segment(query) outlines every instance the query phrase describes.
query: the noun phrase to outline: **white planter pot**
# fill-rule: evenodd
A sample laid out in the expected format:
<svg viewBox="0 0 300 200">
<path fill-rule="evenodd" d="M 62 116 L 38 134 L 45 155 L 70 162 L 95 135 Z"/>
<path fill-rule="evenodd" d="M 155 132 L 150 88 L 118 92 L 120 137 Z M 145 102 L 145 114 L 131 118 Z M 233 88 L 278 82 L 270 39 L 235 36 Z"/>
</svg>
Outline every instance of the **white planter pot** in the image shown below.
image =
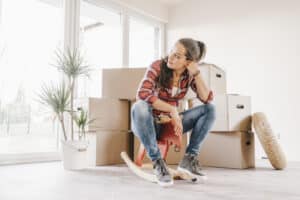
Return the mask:
<svg viewBox="0 0 300 200">
<path fill-rule="evenodd" d="M 64 169 L 69 170 L 78 170 L 87 168 L 88 164 L 87 159 L 87 152 L 88 142 L 86 141 L 61 141 L 62 147 L 62 157 Z"/>
</svg>

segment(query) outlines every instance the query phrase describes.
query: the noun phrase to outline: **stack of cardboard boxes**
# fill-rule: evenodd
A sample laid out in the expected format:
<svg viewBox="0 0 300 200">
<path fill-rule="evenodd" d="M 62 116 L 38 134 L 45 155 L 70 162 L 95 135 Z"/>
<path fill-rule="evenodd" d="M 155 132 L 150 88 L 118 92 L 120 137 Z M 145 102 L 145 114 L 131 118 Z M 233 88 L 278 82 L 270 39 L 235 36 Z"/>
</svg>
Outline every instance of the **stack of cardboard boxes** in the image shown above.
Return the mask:
<svg viewBox="0 0 300 200">
<path fill-rule="evenodd" d="M 88 127 L 89 132 L 88 136 L 90 143 L 88 154 L 90 166 L 118 164 L 123 163 L 120 157 L 120 151 L 127 151 L 133 160 L 136 156 L 140 142 L 131 131 L 130 123 L 130 110 L 133 103 L 134 103 L 137 89 L 145 73 L 146 68 L 115 68 L 113 69 L 103 69 L 102 92 L 103 90 L 102 98 L 93 98 L 77 99 L 75 105 L 78 108 L 85 108 L 89 113 L 89 119 L 96 119 Z M 254 167 L 254 138 L 251 132 L 251 107 L 250 97 L 237 95 L 231 95 L 226 93 L 226 81 L 225 72 L 219 68 L 213 65 L 206 65 L 201 67 L 201 75 L 206 83 L 214 92 L 215 97 L 213 102 L 216 107 L 216 120 L 211 132 L 206 139 L 202 146 L 200 156 L 200 160 L 203 165 L 219 167 L 240 168 Z M 177 153 L 173 147 L 168 151 L 167 164 L 178 164 L 183 155 L 188 142 L 187 134 L 184 134 L 181 151 Z M 186 96 L 185 100 L 190 102 L 190 108 L 201 104 L 201 102 L 195 98 L 195 94 L 190 90 Z M 146 156 L 144 162 L 150 161 Z"/>
<path fill-rule="evenodd" d="M 120 156 L 121 151 L 126 151 L 130 157 L 133 157 L 133 136 L 130 125 L 130 111 L 131 105 L 135 98 L 138 86 L 144 75 L 146 68 L 115 68 L 113 69 L 103 69 L 102 74 L 103 74 L 102 85 L 102 98 L 88 98 L 76 99 L 75 104 L 75 108 L 82 108 L 88 111 L 88 116 L 89 120 L 93 119 L 93 122 L 87 126 L 89 143 L 88 156 L 89 166 L 120 164 L 124 162 L 123 161 Z"/>
<path fill-rule="evenodd" d="M 250 168 L 255 166 L 254 149 L 254 136 L 251 130 L 251 100 L 249 96 L 245 96 L 233 94 L 227 94 L 226 87 L 226 75 L 224 71 L 215 65 L 209 64 L 205 64 L 200 67 L 201 74 L 206 84 L 214 93 L 214 99 L 211 103 L 215 105 L 216 111 L 216 120 L 211 130 L 201 147 L 199 156 L 201 164 L 204 166 L 222 167 L 229 168 Z M 186 97 L 189 101 L 189 107 L 193 107 L 203 104 L 196 98 L 196 94 L 190 89 Z"/>
<path fill-rule="evenodd" d="M 127 101 L 129 104 L 129 111 L 135 100 L 137 90 L 140 83 L 143 78 L 147 68 L 121 68 L 117 69 L 103 69 L 103 97 L 121 99 Z M 183 156 L 186 147 L 187 141 L 187 136 L 185 135 L 182 139 L 182 146 L 179 152 L 173 145 L 169 150 L 167 158 L 167 164 L 177 164 Z M 132 138 L 133 143 L 131 155 L 131 158 L 134 159 L 136 158 L 140 144 L 139 139 L 132 133 L 130 125 L 129 127 L 129 133 Z M 150 162 L 149 158 L 145 155 L 144 162 Z M 130 111 L 129 114 L 129 126 L 130 124 Z"/>
<path fill-rule="evenodd" d="M 128 118 L 129 103 L 126 101 L 117 99 L 109 98 L 84 98 L 80 99 L 76 99 L 75 104 L 75 108 L 82 108 L 88 111 L 89 117 L 88 115 L 89 120 L 94 120 L 87 126 L 87 137 L 89 144 L 87 152 L 88 156 L 88 165 L 90 166 L 105 165 L 118 164 L 122 163 L 122 159 L 120 157 L 120 152 L 125 151 L 130 152 L 130 136 L 128 132 L 129 126 L 129 116 Z"/>
</svg>

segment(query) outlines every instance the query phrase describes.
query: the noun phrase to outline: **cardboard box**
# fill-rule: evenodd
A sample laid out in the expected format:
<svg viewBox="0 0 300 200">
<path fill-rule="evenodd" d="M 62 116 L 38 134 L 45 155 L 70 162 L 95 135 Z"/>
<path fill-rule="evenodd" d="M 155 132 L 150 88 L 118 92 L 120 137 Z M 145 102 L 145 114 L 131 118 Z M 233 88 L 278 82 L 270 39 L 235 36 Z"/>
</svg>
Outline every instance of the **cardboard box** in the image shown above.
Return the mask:
<svg viewBox="0 0 300 200">
<path fill-rule="evenodd" d="M 114 99 L 110 98 L 81 98 L 75 100 L 74 105 L 74 109 L 82 108 L 88 111 L 88 119 L 96 119 L 92 123 L 88 125 L 87 130 L 91 132 L 91 131 L 102 130 L 129 130 L 129 102 L 125 100 Z"/>
<path fill-rule="evenodd" d="M 244 96 L 233 94 L 226 94 L 224 95 L 214 95 L 214 99 L 211 103 L 215 105 L 216 113 L 216 119 L 211 131 L 220 132 L 225 131 L 223 132 L 238 131 L 251 131 L 251 98 L 248 96 Z M 195 98 L 192 102 L 190 101 L 189 107 L 193 107 L 198 106 L 204 104 L 199 100 Z"/>
<path fill-rule="evenodd" d="M 199 157 L 201 165 L 205 166 L 242 169 L 255 167 L 255 163 L 254 134 L 251 132 L 235 132 L 225 133 L 211 132 L 207 137 L 204 142 L 202 148 L 201 146 Z"/>
<path fill-rule="evenodd" d="M 249 96 L 245 96 L 228 94 L 226 95 L 217 95 L 215 96 L 215 100 L 212 102 L 215 104 L 216 108 L 216 120 L 213 126 L 212 131 L 218 131 L 216 132 L 225 131 L 250 131 L 251 129 L 251 99 Z"/>
<path fill-rule="evenodd" d="M 208 85 L 211 90 L 214 91 L 215 94 L 226 94 L 227 92 L 226 78 L 226 74 L 224 70 L 217 66 L 213 64 L 203 64 L 205 65 L 201 65 L 200 69 L 203 76 L 204 80 Z"/>
<path fill-rule="evenodd" d="M 184 134 L 182 138 L 182 145 L 179 152 L 175 151 L 175 149 L 174 145 L 170 146 L 167 156 L 166 161 L 166 163 L 171 165 L 174 164 L 178 164 L 184 156 L 187 145 L 187 134 Z M 135 136 L 134 137 L 134 161 L 136 157 L 139 149 L 140 143 L 139 139 Z M 143 163 L 147 163 L 151 162 L 149 158 L 148 157 L 147 152 L 143 161 Z"/>
<path fill-rule="evenodd" d="M 213 94 L 226 94 L 227 92 L 226 79 L 226 75 L 225 71 L 213 64 L 210 64 L 206 63 L 200 66 L 199 68 L 201 73 L 201 77 L 202 77 L 207 87 L 215 93 Z M 196 98 L 197 95 L 196 94 L 190 87 L 185 97 L 185 99 L 191 99 Z"/>
<path fill-rule="evenodd" d="M 130 133 L 126 131 L 108 131 L 102 130 L 94 133 L 90 133 L 87 135 L 89 143 L 89 146 L 87 152 L 88 156 L 88 160 L 89 166 L 110 165 L 116 164 L 120 164 L 124 163 L 121 157 L 120 158 L 120 154 L 122 151 L 126 151 L 129 155 L 130 153 L 130 146 L 133 144 L 130 140 Z"/>
<path fill-rule="evenodd" d="M 146 70 L 146 68 L 116 68 L 112 69 L 103 69 L 103 80 L 102 85 L 103 89 L 102 96 L 105 97 L 111 97 L 115 98 L 132 100 L 135 99 L 139 85 L 141 82 L 145 74 Z"/>
</svg>

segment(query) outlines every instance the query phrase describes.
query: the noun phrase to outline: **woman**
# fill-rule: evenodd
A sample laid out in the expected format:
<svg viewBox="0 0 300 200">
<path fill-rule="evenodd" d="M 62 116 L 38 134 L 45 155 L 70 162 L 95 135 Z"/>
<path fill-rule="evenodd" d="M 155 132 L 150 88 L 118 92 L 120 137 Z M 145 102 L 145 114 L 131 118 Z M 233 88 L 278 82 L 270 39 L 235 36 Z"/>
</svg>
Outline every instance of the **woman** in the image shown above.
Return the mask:
<svg viewBox="0 0 300 200">
<path fill-rule="evenodd" d="M 176 42 L 170 54 L 166 58 L 153 62 L 146 72 L 137 92 L 137 100 L 132 107 L 131 116 L 132 129 L 135 135 L 140 139 L 153 163 L 154 172 L 160 185 L 167 186 L 173 184 L 173 180 L 168 170 L 165 162 L 161 157 L 157 142 L 159 137 L 161 124 L 168 119 L 172 120 L 174 128 L 174 133 L 177 135 L 184 133 L 192 129 L 189 145 L 183 158 L 179 164 L 178 169 L 200 177 L 205 178 L 205 175 L 201 171 L 198 161 L 198 156 L 200 147 L 204 139 L 210 130 L 215 119 L 215 113 L 214 106 L 209 103 L 213 98 L 213 94 L 206 86 L 201 76 L 198 62 L 204 58 L 206 51 L 205 43 L 188 38 L 182 38 Z M 178 101 L 186 95 L 190 86 L 197 96 L 204 104 L 181 113 L 177 112 Z"/>
</svg>

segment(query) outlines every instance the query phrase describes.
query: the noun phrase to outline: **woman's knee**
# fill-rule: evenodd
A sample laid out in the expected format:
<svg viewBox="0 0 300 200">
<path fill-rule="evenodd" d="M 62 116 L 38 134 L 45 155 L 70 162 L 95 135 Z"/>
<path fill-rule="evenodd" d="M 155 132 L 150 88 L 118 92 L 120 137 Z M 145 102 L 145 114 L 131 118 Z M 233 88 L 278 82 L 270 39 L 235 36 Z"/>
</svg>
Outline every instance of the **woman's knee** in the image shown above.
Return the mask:
<svg viewBox="0 0 300 200">
<path fill-rule="evenodd" d="M 211 120 L 215 120 L 216 116 L 216 112 L 215 105 L 213 104 L 207 103 L 209 104 L 205 104 L 207 112 L 206 110 L 206 113 Z"/>
<path fill-rule="evenodd" d="M 142 100 L 139 100 L 135 102 L 132 107 L 131 112 L 132 117 L 145 118 L 150 117 L 148 116 L 152 115 L 151 109 L 149 104 L 146 102 Z"/>
</svg>

